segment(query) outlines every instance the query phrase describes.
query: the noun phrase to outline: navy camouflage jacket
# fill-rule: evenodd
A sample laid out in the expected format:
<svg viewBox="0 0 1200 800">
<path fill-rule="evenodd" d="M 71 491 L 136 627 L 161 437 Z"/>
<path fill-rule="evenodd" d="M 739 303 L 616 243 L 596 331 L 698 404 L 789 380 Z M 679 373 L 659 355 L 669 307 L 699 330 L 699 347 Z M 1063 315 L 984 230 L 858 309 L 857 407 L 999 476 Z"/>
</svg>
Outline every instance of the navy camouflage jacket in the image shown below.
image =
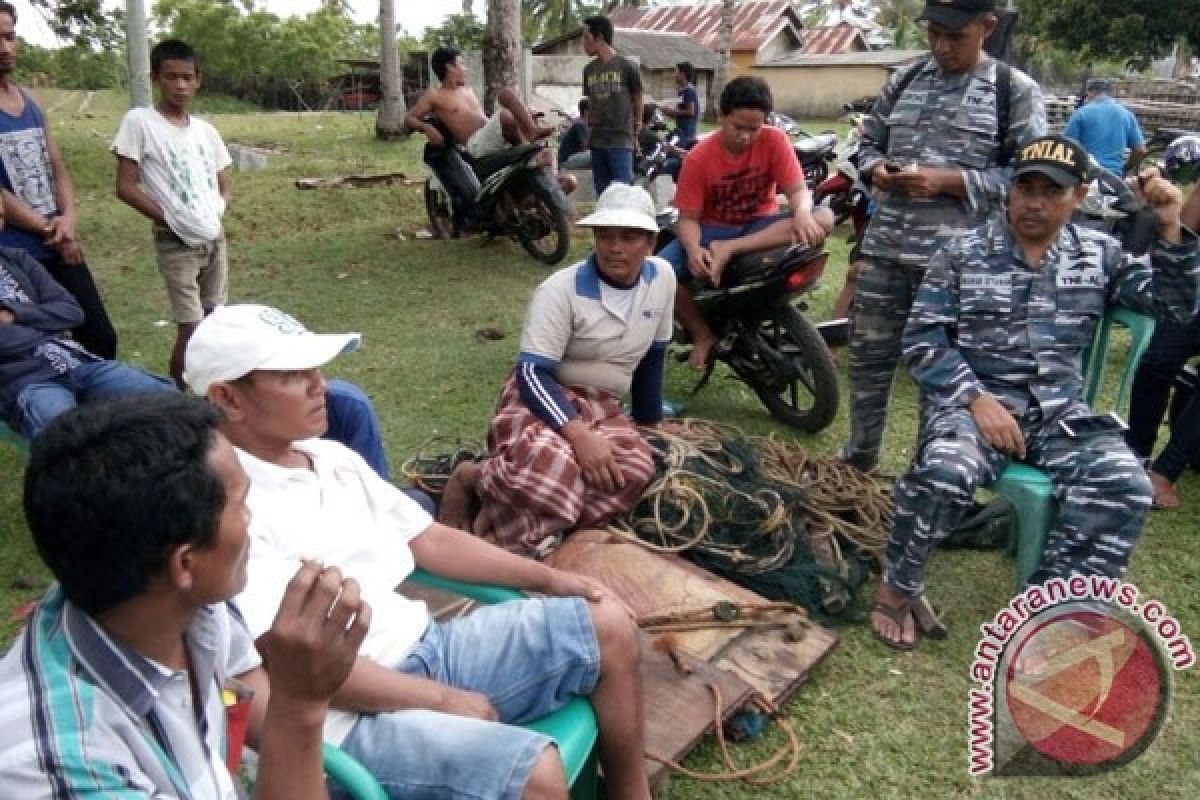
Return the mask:
<svg viewBox="0 0 1200 800">
<path fill-rule="evenodd" d="M 1186 230 L 1180 246 L 1159 239 L 1149 257 L 1138 259 L 1125 255 L 1115 238 L 1067 223 L 1037 270 L 1027 265 L 1012 236 L 1003 212 L 997 212 L 984 224 L 947 243 L 933 256 L 911 311 L 903 336 L 903 356 L 926 401 L 941 406 L 965 406 L 986 391 L 1017 415 L 1036 403 L 1047 421 L 1084 396 L 1083 355 L 1108 304 L 1115 304 L 1159 318 L 1185 322 L 1194 314 L 1200 294 L 1200 255 L 1195 234 Z"/>
</svg>

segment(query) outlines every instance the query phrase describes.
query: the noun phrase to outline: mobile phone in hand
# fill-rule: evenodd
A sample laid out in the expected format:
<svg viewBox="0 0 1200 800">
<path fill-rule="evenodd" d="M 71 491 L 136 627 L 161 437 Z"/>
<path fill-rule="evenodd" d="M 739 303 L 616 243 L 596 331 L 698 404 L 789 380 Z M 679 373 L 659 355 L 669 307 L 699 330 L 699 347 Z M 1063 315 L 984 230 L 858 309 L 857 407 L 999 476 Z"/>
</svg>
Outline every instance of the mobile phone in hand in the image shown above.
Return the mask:
<svg viewBox="0 0 1200 800">
<path fill-rule="evenodd" d="M 1105 433 L 1123 433 L 1129 428 L 1117 413 L 1113 412 L 1101 415 L 1083 416 L 1060 420 L 1058 425 L 1070 438 L 1084 438 Z"/>
<path fill-rule="evenodd" d="M 903 171 L 903 167 L 897 163 L 889 161 L 885 161 L 884 166 L 885 172 L 892 174 L 896 174 Z"/>
</svg>

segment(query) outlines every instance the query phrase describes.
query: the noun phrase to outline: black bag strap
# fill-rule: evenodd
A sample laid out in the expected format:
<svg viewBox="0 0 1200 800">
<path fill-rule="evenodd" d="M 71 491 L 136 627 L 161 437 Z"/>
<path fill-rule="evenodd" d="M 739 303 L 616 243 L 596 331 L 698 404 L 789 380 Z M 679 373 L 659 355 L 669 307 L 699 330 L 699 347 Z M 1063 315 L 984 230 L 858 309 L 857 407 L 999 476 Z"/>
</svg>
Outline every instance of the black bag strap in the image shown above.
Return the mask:
<svg viewBox="0 0 1200 800">
<path fill-rule="evenodd" d="M 1006 62 L 996 61 L 996 106 L 998 123 L 997 138 L 998 153 L 997 158 L 998 165 L 1005 166 L 1012 160 L 1013 152 L 1007 141 L 1011 118 L 1012 69 Z M 932 61 L 932 56 L 920 61 L 904 72 L 897 84 L 893 105 L 898 102 L 906 90 L 920 72 Z"/>
</svg>

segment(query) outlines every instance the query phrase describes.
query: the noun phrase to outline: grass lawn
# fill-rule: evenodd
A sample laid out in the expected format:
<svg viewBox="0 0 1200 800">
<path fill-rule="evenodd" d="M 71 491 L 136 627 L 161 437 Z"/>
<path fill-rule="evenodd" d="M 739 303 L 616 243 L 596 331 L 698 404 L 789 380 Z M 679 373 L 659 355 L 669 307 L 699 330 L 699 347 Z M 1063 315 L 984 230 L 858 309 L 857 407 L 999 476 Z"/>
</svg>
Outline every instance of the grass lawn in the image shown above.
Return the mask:
<svg viewBox="0 0 1200 800">
<path fill-rule="evenodd" d="M 419 142 L 376 143 L 371 114 L 215 114 L 213 118 L 227 142 L 274 143 L 288 148 L 263 171 L 233 175 L 234 202 L 226 220 L 230 247 L 232 300 L 270 303 L 294 313 L 317 331 L 357 330 L 364 334 L 364 350 L 336 361 L 328 373 L 359 382 L 371 393 L 381 414 L 394 468 L 435 434 L 482 440 L 495 397 L 516 352 L 519 329 L 530 290 L 549 273 L 511 243 L 417 241 L 411 234 L 426 225 L 419 185 L 354 190 L 298 191 L 295 178 L 396 170 L 420 179 Z M 820 797 L 854 798 L 1193 798 L 1200 795 L 1200 685 L 1195 670 L 1176 675 L 1173 706 L 1164 731 L 1147 753 L 1122 770 L 1088 779 L 972 779 L 967 776 L 966 719 L 969 662 L 979 635 L 978 627 L 1008 601 L 1015 567 L 1009 558 L 998 553 L 939 552 L 931 563 L 931 597 L 947 611 L 952 635 L 909 654 L 896 654 L 875 642 L 864 625 L 842 629 L 841 642 L 786 709 L 802 740 L 801 764 L 788 782 L 767 788 L 672 779 L 667 798 Z M 81 114 L 82 93 L 45 92 L 45 105 L 79 190 L 84 246 L 121 337 L 121 358 L 163 372 L 174 334 L 154 258 L 149 224 L 113 196 L 114 160 L 107 149 L 124 104 L 118 95 L 98 92 Z M 1192 473 L 1183 478 L 1184 511 L 1153 514 L 1128 575 L 1145 594 L 1160 599 L 1193 637 L 1200 636 L 1200 554 L 1196 538 L 1200 480 Z M 8 642 L 16 630 L 10 614 L 49 580 L 28 540 L 20 508 L 21 462 L 12 450 L 0 445 L 0 641 Z M 720 375 L 690 405 L 690 413 L 736 424 L 752 432 L 797 436 L 772 422 L 749 389 Z M 892 475 L 903 470 L 914 434 L 914 393 L 906 380 L 897 391 L 883 468 Z M 846 245 L 834 240 L 827 279 L 810 299 L 817 319 L 825 319 L 844 275 Z M 800 440 L 818 454 L 832 454 L 847 432 L 844 411 L 829 430 Z M 667 385 L 676 398 L 691 385 L 686 367 L 671 362 Z M 774 733 L 763 742 L 736 748 L 746 760 L 762 756 L 781 741 Z M 703 747 L 687 764 L 698 770 L 719 768 L 715 748 Z M 481 328 L 497 328 L 506 338 L 493 342 L 475 335 Z M 589 237 L 578 235 L 572 254 L 584 254 Z"/>
</svg>

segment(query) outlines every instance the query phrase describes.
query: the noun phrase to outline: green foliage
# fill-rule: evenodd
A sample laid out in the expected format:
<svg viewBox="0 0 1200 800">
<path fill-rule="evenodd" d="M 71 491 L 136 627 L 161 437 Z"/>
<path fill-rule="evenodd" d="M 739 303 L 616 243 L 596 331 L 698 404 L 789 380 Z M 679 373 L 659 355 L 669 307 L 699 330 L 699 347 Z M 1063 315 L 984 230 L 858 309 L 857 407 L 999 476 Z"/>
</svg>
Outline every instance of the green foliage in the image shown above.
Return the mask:
<svg viewBox="0 0 1200 800">
<path fill-rule="evenodd" d="M 916 22 L 924 7 L 922 0 L 883 0 L 879 5 L 879 11 L 876 19 L 879 24 L 892 32 L 895 48 L 925 48 L 926 40 L 923 32 Z"/>
<path fill-rule="evenodd" d="M 1193 50 L 1200 49 L 1200 0 L 1173 0 L 1169 4 L 1158 0 L 1017 0 L 1023 17 L 1022 32 L 1043 39 L 1069 52 L 1076 52 L 1084 62 L 1090 57 L 1120 58 L 1142 68 L 1153 59 L 1166 55 L 1177 41 L 1185 41 Z"/>
<path fill-rule="evenodd" d="M 473 15 L 453 14 L 446 17 L 441 26 L 427 28 L 422 38 L 422 43 L 426 49 L 431 51 L 441 46 L 451 46 L 463 51 L 478 51 L 482 49 L 485 32 L 485 24 Z"/>
<path fill-rule="evenodd" d="M 74 43 L 56 50 L 22 42 L 19 51 L 16 74 L 19 83 L 30 84 L 35 73 L 48 76 L 54 85 L 61 88 L 93 90 L 123 86 L 126 82 L 126 60 L 123 45 L 119 48 L 104 50 L 93 49 L 90 45 Z"/>
</svg>

